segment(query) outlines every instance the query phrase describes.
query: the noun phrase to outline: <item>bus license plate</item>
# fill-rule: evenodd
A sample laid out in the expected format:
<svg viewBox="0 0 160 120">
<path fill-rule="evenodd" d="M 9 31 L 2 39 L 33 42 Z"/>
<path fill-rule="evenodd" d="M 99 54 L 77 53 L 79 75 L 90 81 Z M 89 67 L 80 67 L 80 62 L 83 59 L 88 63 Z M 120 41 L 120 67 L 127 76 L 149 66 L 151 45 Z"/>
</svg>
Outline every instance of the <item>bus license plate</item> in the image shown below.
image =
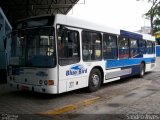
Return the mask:
<svg viewBox="0 0 160 120">
<path fill-rule="evenodd" d="M 22 90 L 28 91 L 29 89 L 29 87 L 27 86 L 22 86 L 21 89 Z"/>
</svg>

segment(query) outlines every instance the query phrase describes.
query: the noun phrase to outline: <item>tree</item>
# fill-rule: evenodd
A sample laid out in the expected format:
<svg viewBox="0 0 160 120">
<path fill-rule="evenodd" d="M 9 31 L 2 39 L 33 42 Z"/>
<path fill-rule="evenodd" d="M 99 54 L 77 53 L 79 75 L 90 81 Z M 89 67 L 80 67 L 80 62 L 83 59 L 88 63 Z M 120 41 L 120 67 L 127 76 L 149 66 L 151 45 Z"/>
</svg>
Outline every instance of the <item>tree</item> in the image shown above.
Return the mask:
<svg viewBox="0 0 160 120">
<path fill-rule="evenodd" d="M 159 30 L 159 27 L 160 23 L 159 25 L 160 21 L 159 23 L 160 19 L 160 0 L 149 0 L 149 2 L 152 2 L 152 6 L 150 10 L 144 15 L 149 18 L 150 18 L 151 28 L 151 33 L 153 36 L 154 32 L 155 32 Z"/>
<path fill-rule="evenodd" d="M 160 0 L 149 0 L 147 1 L 152 3 L 152 5 L 150 9 L 147 13 L 144 14 L 147 19 L 150 19 L 151 29 L 151 33 L 153 36 L 154 32 L 156 32 L 160 30 Z M 138 1 L 140 0 L 136 0 Z"/>
</svg>

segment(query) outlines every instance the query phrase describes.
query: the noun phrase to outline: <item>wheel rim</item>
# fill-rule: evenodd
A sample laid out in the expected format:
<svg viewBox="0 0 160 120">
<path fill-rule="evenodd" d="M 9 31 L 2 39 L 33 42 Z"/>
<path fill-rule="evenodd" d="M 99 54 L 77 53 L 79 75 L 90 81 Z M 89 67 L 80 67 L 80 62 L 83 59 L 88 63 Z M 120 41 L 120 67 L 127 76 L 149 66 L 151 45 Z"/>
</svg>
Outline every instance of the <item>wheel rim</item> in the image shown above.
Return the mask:
<svg viewBox="0 0 160 120">
<path fill-rule="evenodd" d="M 94 86 L 98 86 L 100 78 L 99 77 L 97 74 L 93 74 L 92 77 L 92 85 Z"/>
<path fill-rule="evenodd" d="M 141 74 L 143 77 L 144 73 L 144 65 L 142 65 L 141 68 Z"/>
<path fill-rule="evenodd" d="M 144 70 L 142 69 L 141 74 L 143 77 L 144 73 Z"/>
</svg>

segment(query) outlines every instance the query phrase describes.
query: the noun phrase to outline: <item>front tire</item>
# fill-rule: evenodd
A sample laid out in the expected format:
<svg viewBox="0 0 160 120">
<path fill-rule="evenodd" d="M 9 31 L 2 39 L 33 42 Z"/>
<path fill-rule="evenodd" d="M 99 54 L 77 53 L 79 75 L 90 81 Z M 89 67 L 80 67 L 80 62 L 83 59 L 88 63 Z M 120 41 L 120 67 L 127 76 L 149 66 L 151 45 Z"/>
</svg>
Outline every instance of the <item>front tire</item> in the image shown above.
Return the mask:
<svg viewBox="0 0 160 120">
<path fill-rule="evenodd" d="M 142 63 L 140 65 L 140 70 L 139 77 L 142 78 L 143 78 L 143 77 L 145 73 L 145 65 L 146 64 Z"/>
<path fill-rule="evenodd" d="M 91 92 L 97 91 L 100 87 L 102 79 L 102 76 L 100 71 L 98 70 L 100 69 L 96 69 L 96 68 L 92 70 L 89 77 L 89 81 L 88 90 Z"/>
</svg>

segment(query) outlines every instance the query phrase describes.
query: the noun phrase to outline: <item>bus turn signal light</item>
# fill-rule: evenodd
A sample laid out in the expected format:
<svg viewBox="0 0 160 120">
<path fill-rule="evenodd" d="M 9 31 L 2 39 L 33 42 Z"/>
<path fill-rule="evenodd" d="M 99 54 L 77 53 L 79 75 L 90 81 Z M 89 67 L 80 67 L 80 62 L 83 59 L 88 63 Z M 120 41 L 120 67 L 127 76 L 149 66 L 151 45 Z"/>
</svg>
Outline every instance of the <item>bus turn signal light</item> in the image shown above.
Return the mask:
<svg viewBox="0 0 160 120">
<path fill-rule="evenodd" d="M 48 85 L 54 85 L 54 80 L 48 80 Z"/>
</svg>

